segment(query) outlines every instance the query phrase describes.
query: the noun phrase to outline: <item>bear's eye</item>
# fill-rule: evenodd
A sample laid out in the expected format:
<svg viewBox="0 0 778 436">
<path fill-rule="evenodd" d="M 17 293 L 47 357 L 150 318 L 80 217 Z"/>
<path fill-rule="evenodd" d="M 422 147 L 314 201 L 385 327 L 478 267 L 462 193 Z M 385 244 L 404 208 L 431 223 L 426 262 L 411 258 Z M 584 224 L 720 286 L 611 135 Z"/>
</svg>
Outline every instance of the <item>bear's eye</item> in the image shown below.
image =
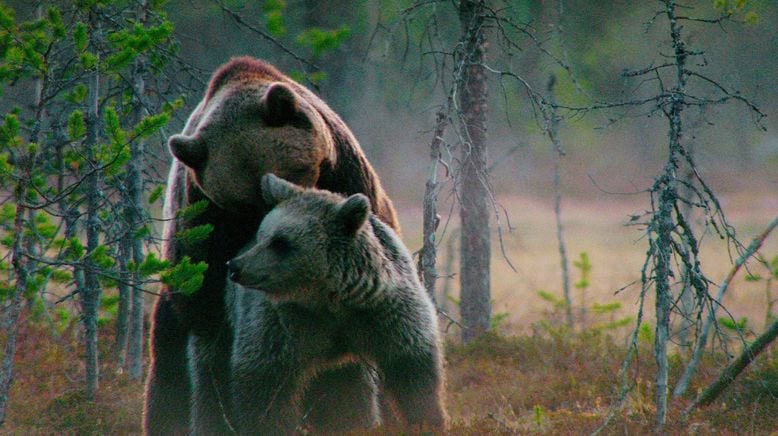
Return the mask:
<svg viewBox="0 0 778 436">
<path fill-rule="evenodd" d="M 276 235 L 271 238 L 269 245 L 268 244 L 269 248 L 279 254 L 286 254 L 292 250 L 292 244 L 290 240 L 286 237 L 282 235 Z"/>
</svg>

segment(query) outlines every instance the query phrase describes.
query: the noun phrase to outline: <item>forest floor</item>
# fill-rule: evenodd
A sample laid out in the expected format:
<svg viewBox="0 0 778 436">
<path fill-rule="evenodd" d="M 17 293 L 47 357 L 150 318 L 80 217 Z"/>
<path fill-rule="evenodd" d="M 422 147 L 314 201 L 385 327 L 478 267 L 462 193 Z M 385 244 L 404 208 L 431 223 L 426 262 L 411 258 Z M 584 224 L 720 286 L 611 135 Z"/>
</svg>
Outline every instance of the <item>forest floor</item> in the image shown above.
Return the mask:
<svg viewBox="0 0 778 436">
<path fill-rule="evenodd" d="M 447 347 L 447 406 L 452 419 L 451 434 L 475 435 L 488 434 L 590 434 L 604 423 L 614 404 L 620 387 L 618 375 L 625 349 L 609 335 L 601 332 L 570 334 L 554 331 L 522 336 L 490 336 L 466 346 L 451 344 Z M 100 390 L 95 402 L 88 401 L 80 388 L 83 382 L 83 370 L 75 340 L 53 339 L 48 329 L 25 327 L 22 331 L 17 374 L 6 424 L 0 433 L 15 435 L 46 434 L 140 434 L 143 388 L 141 382 L 129 380 L 126 373 L 117 372 L 112 358 L 103 359 Z M 763 355 L 711 406 L 697 410 L 685 421 L 679 417 L 697 390 L 715 378 L 723 360 L 721 356 L 705 359 L 687 397 L 671 402 L 666 434 L 774 434 L 778 429 L 778 351 L 774 347 Z M 603 434 L 649 434 L 653 428 L 653 361 L 648 342 L 640 342 L 639 362 L 634 362 L 628 378 L 633 388 Z M 671 357 L 671 380 L 676 380 L 682 369 L 680 356 L 674 353 Z M 109 343 L 111 338 L 105 337 L 103 343 Z"/>
<path fill-rule="evenodd" d="M 564 208 L 568 251 L 572 262 L 586 251 L 592 264 L 589 287 L 575 289 L 576 331 L 563 328 L 561 309 L 539 295 L 540 289 L 559 297 L 561 284 L 551 202 L 528 198 L 510 198 L 502 200 L 516 231 L 503 233 L 505 252 L 518 271 L 512 272 L 495 241 L 492 275 L 496 333 L 467 346 L 457 343 L 457 326 L 444 324 L 447 330 L 447 402 L 452 421 L 452 434 L 588 434 L 602 425 L 614 406 L 621 386 L 619 376 L 627 337 L 634 323 L 613 323 L 635 314 L 639 289 L 633 286 L 615 295 L 615 291 L 637 279 L 646 247 L 640 229 L 623 226 L 631 214 L 641 211 L 641 201 L 567 201 Z M 73 328 L 60 332 L 28 311 L 24 313 L 9 412 L 0 434 L 139 434 L 144 386 L 117 369 L 111 351 L 110 324 L 102 327 L 101 382 L 96 402 L 87 401 L 82 390 L 84 371 L 78 331 Z M 683 421 L 680 415 L 697 391 L 715 379 L 728 358 L 722 350 L 705 358 L 685 397 L 671 402 L 667 434 L 778 434 L 778 348 L 775 344 L 761 355 L 713 405 L 696 411 Z M 604 434 L 647 434 L 654 428 L 653 383 L 655 365 L 651 354 L 652 302 L 647 300 L 645 318 L 650 328 L 640 334 L 638 359 L 631 364 L 627 378 L 632 387 Z M 747 318 L 746 340 L 763 330 L 770 295 L 764 282 L 745 282 L 742 271 L 724 304 L 737 320 Z M 735 196 L 722 200 L 745 245 L 778 211 L 778 199 L 769 196 L 756 199 Z M 730 251 L 710 233 L 702 254 L 705 269 L 715 282 L 727 275 Z M 418 209 L 401 208 L 404 236 L 412 250 L 418 248 Z M 671 348 L 670 384 L 677 380 L 688 356 L 679 346 Z M 768 258 L 778 255 L 778 235 L 772 235 L 762 252 Z M 456 278 L 442 281 L 439 290 L 448 286 L 450 295 L 457 295 Z M 456 298 L 438 300 L 446 302 L 447 310 L 456 316 Z M 604 311 L 594 310 L 594 303 L 605 305 L 616 302 L 618 307 Z M 734 340 L 728 343 L 730 355 L 739 353 L 740 345 Z M 447 264 L 444 238 L 440 260 L 443 273 Z M 571 282 L 580 280 L 581 269 L 572 267 Z M 751 272 L 763 274 L 755 264 Z M 773 282 L 772 299 L 778 294 Z"/>
</svg>

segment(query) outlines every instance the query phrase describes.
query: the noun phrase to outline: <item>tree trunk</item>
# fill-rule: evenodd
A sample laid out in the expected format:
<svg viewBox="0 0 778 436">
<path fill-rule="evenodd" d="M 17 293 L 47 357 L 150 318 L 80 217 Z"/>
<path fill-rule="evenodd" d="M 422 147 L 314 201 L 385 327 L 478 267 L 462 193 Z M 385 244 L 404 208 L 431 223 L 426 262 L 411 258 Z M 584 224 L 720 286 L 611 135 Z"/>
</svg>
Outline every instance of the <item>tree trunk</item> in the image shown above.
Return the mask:
<svg viewBox="0 0 778 436">
<path fill-rule="evenodd" d="M 27 289 L 30 260 L 25 252 L 25 244 L 29 249 L 31 244 L 24 241 L 32 237 L 26 235 L 24 227 L 24 218 L 30 209 L 26 206 L 28 187 L 32 180 L 35 167 L 36 156 L 34 151 L 30 151 L 26 156 L 17 156 L 16 164 L 20 170 L 13 197 L 16 205 L 13 226 L 13 237 L 10 255 L 11 259 L 11 267 L 15 280 L 11 302 L 3 314 L 2 327 L 6 333 L 2 365 L 0 369 L 0 427 L 4 424 L 12 385 L 14 377 L 14 362 L 16 355 L 20 315 L 22 310 L 22 300 Z M 29 139 L 31 143 L 38 143 L 42 125 L 45 108 L 43 100 L 47 82 L 45 77 L 40 77 L 35 81 L 34 120 Z M 39 19 L 42 15 L 42 4 L 37 5 L 36 14 Z M 34 225 L 34 221 L 27 224 Z"/>
<path fill-rule="evenodd" d="M 429 296 L 435 303 L 436 299 L 436 283 L 438 276 L 436 267 L 437 259 L 437 244 L 436 233 L 440 220 L 437 210 L 438 178 L 438 165 L 441 158 L 441 147 L 446 124 L 446 115 L 440 110 L 436 116 L 436 125 L 433 138 L 430 147 L 430 161 L 423 203 L 423 245 L 420 251 L 420 270 L 423 282 Z"/>
<path fill-rule="evenodd" d="M 124 368 L 126 363 L 128 339 L 129 333 L 129 323 L 131 304 L 131 297 L 132 287 L 131 278 L 132 276 L 129 270 L 129 265 L 131 257 L 130 234 L 130 229 L 125 229 L 126 234 L 121 237 L 119 243 L 119 251 L 118 262 L 120 271 L 119 272 L 118 292 L 119 296 L 117 315 L 115 325 L 115 335 L 114 354 L 117 361 L 118 368 Z"/>
<path fill-rule="evenodd" d="M 491 310 L 490 283 L 490 251 L 489 204 L 490 198 L 487 165 L 486 120 L 487 106 L 487 87 L 484 64 L 486 41 L 484 30 L 484 1 L 463 0 L 460 4 L 459 15 L 464 46 L 462 83 L 458 94 L 462 120 L 462 174 L 460 191 L 461 245 L 460 282 L 461 296 L 460 308 L 463 327 L 462 335 L 463 341 L 467 342 L 480 336 L 489 329 Z"/>
<path fill-rule="evenodd" d="M 554 148 L 553 153 L 554 175 L 554 209 L 557 235 L 560 257 L 560 263 L 562 278 L 563 295 L 565 300 L 566 324 L 572 330 L 574 326 L 572 299 L 570 290 L 569 269 L 569 265 L 564 237 L 564 230 L 561 218 L 561 159 L 564 155 L 558 135 L 558 125 L 560 120 L 555 107 L 555 98 L 554 91 L 555 77 L 551 75 L 548 82 L 547 89 L 550 102 L 553 105 L 548 109 L 544 110 L 544 115 L 546 119 L 546 130 Z"/>
<path fill-rule="evenodd" d="M 23 226 L 26 209 L 24 205 L 29 177 L 29 172 L 26 177 L 21 177 L 16 186 L 14 196 L 16 203 L 16 215 L 14 221 L 14 232 L 11 256 L 12 266 L 15 277 L 14 291 L 11 303 L 5 314 L 4 327 L 7 333 L 5 346 L 3 352 L 3 359 L 0 377 L 0 426 L 4 424 L 10 391 L 14 375 L 14 360 L 16 353 L 17 338 L 19 323 L 19 319 L 22 307 L 22 299 L 27 286 L 27 260 L 24 254 L 24 231 Z"/>
<path fill-rule="evenodd" d="M 87 221 L 86 225 L 87 253 L 84 260 L 85 288 L 82 294 L 82 318 L 85 330 L 85 341 L 86 393 L 88 398 L 94 399 L 98 386 L 99 371 L 98 360 L 98 331 L 97 327 L 99 300 L 101 291 L 98 276 L 98 267 L 94 261 L 93 255 L 99 245 L 100 224 L 98 215 L 100 199 L 99 170 L 100 163 L 96 161 L 94 150 L 98 144 L 99 114 L 98 100 L 99 92 L 99 71 L 96 65 L 93 70 L 89 73 L 88 86 L 89 103 L 87 108 L 86 127 L 85 153 L 89 171 L 86 177 L 86 187 Z M 100 56 L 97 47 L 99 26 L 96 22 L 95 12 L 90 12 L 90 44 L 95 55 Z"/>
<path fill-rule="evenodd" d="M 144 260 L 143 241 L 137 234 L 144 222 L 142 201 L 143 179 L 144 140 L 139 138 L 130 144 L 130 159 L 128 163 L 127 182 L 127 221 L 129 225 L 130 239 L 133 260 L 136 265 L 140 265 Z M 143 337 L 144 295 L 142 287 L 142 280 L 137 271 L 133 274 L 132 299 L 132 309 L 130 319 L 130 332 L 128 352 L 129 375 L 131 379 L 140 379 L 142 375 L 143 353 Z M 145 61 L 139 57 L 135 62 L 133 74 L 135 99 L 132 118 L 134 123 L 138 123 L 145 117 L 145 111 L 143 103 L 143 96 L 145 92 Z M 139 22 L 145 23 L 145 0 L 140 4 Z"/>
<path fill-rule="evenodd" d="M 682 152 L 682 122 L 681 113 L 685 104 L 684 97 L 687 74 L 685 65 L 688 54 L 681 36 L 681 28 L 678 24 L 675 15 L 675 3 L 671 0 L 665 0 L 666 14 L 669 22 L 674 56 L 674 62 L 676 74 L 674 87 L 670 90 L 671 94 L 670 108 L 665 113 L 669 123 L 669 148 L 668 159 L 664 169 L 652 188 L 652 194 L 658 196 L 658 211 L 654 211 L 653 226 L 656 233 L 654 262 L 656 297 L 656 327 L 654 352 L 657 365 L 657 373 L 655 385 L 656 405 L 656 432 L 662 432 L 667 417 L 668 371 L 667 344 L 670 338 L 670 315 L 673 305 L 670 283 L 672 275 L 672 264 L 673 244 L 672 233 L 676 226 L 676 222 L 673 216 L 674 208 L 678 199 L 678 161 Z"/>
</svg>

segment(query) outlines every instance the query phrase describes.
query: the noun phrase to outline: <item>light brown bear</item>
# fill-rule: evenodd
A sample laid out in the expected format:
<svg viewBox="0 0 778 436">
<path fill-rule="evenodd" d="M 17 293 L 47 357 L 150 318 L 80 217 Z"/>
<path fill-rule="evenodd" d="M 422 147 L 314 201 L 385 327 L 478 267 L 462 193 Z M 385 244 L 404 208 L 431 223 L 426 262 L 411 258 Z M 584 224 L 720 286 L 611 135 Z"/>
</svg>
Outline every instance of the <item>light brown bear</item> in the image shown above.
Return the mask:
<svg viewBox="0 0 778 436">
<path fill-rule="evenodd" d="M 150 349 L 151 361 L 147 382 L 144 416 L 144 433 L 149 434 L 222 434 L 231 432 L 230 359 L 233 336 L 225 308 L 226 263 L 251 241 L 260 222 L 270 208 L 260 194 L 261 176 L 272 172 L 300 185 L 317 187 L 346 195 L 361 193 L 367 196 L 376 215 L 391 227 L 398 229 L 395 212 L 375 173 L 348 127 L 321 99 L 265 62 L 247 57 L 232 59 L 214 73 L 204 97 L 190 116 L 181 134 L 170 136 L 169 147 L 175 159 L 170 171 L 165 202 L 164 256 L 174 264 L 187 255 L 194 262 L 203 261 L 208 264 L 202 287 L 191 297 L 165 287 L 153 311 Z M 304 405 L 322 401 L 336 405 L 328 408 L 305 406 L 312 410 L 308 420 L 313 428 L 324 431 L 337 431 L 359 423 L 370 425 L 375 419 L 375 386 L 372 369 L 360 362 L 317 374 L 303 397 Z M 177 239 L 175 235 L 190 228 L 206 224 L 214 227 L 207 240 L 193 244 Z M 207 203 L 205 210 L 190 219 L 177 218 L 180 211 L 201 200 Z"/>
<path fill-rule="evenodd" d="M 443 405 L 443 368 L 436 313 L 432 302 L 420 282 L 410 254 L 393 230 L 370 213 L 370 200 L 362 194 L 343 196 L 316 189 L 305 189 L 269 174 L 262 179 L 265 204 L 277 206 L 262 220 L 253 246 L 227 264 L 230 276 L 238 285 L 228 291 L 235 331 L 232 365 L 234 423 L 239 434 L 288 434 L 305 427 L 306 410 L 301 408 L 299 398 L 311 376 L 347 362 L 363 361 L 377 369 L 387 396 L 392 400 L 402 421 L 412 431 L 445 429 L 446 415 Z M 312 407 L 333 407 L 332 403 L 318 403 Z"/>
</svg>

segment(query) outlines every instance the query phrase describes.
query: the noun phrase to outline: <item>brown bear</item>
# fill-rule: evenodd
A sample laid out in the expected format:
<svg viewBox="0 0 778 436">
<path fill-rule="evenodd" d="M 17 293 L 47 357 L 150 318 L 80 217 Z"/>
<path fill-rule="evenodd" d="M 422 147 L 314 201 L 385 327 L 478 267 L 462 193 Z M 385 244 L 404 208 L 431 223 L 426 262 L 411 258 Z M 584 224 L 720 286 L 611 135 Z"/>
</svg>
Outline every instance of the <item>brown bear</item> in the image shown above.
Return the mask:
<svg viewBox="0 0 778 436">
<path fill-rule="evenodd" d="M 370 213 L 370 200 L 361 193 L 347 197 L 316 189 L 304 189 L 268 173 L 262 180 L 262 190 L 266 205 L 277 204 L 261 223 L 252 247 L 228 263 L 229 276 L 237 285 L 228 289 L 227 302 L 234 326 L 235 339 L 232 357 L 233 423 L 238 434 L 289 434 L 305 426 L 305 412 L 297 401 L 311 375 L 350 362 L 365 361 L 378 371 L 385 393 L 394 404 L 403 424 L 412 431 L 445 429 L 446 416 L 443 404 L 443 376 L 442 356 L 434 305 L 420 282 L 410 254 L 394 231 Z"/>
<path fill-rule="evenodd" d="M 169 138 L 169 148 L 175 159 L 169 173 L 164 212 L 165 221 L 163 255 L 174 264 L 187 255 L 193 262 L 204 261 L 208 264 L 202 287 L 190 297 L 173 289 L 163 289 L 153 311 L 150 351 L 151 362 L 147 379 L 143 431 L 147 434 L 218 434 L 231 432 L 230 375 L 230 351 L 234 337 L 225 310 L 226 262 L 236 256 L 241 248 L 251 241 L 261 220 L 270 209 L 260 194 L 261 177 L 270 171 L 302 186 L 314 186 L 347 195 L 361 193 L 367 196 L 376 215 L 392 228 L 398 228 L 393 206 L 353 135 L 343 121 L 316 95 L 263 61 L 247 57 L 234 58 L 214 73 L 204 97 L 190 116 L 182 132 Z M 351 399 L 326 410 L 315 407 L 310 417 L 311 425 L 324 430 L 336 430 L 353 425 L 355 421 L 371 422 L 375 413 L 373 370 L 359 362 L 324 372 L 312 379 L 303 402 L 328 401 L 334 396 Z M 192 244 L 176 238 L 180 231 L 207 224 L 214 228 L 204 241 Z M 178 212 L 197 202 L 207 202 L 205 210 L 189 219 L 177 218 Z"/>
</svg>

